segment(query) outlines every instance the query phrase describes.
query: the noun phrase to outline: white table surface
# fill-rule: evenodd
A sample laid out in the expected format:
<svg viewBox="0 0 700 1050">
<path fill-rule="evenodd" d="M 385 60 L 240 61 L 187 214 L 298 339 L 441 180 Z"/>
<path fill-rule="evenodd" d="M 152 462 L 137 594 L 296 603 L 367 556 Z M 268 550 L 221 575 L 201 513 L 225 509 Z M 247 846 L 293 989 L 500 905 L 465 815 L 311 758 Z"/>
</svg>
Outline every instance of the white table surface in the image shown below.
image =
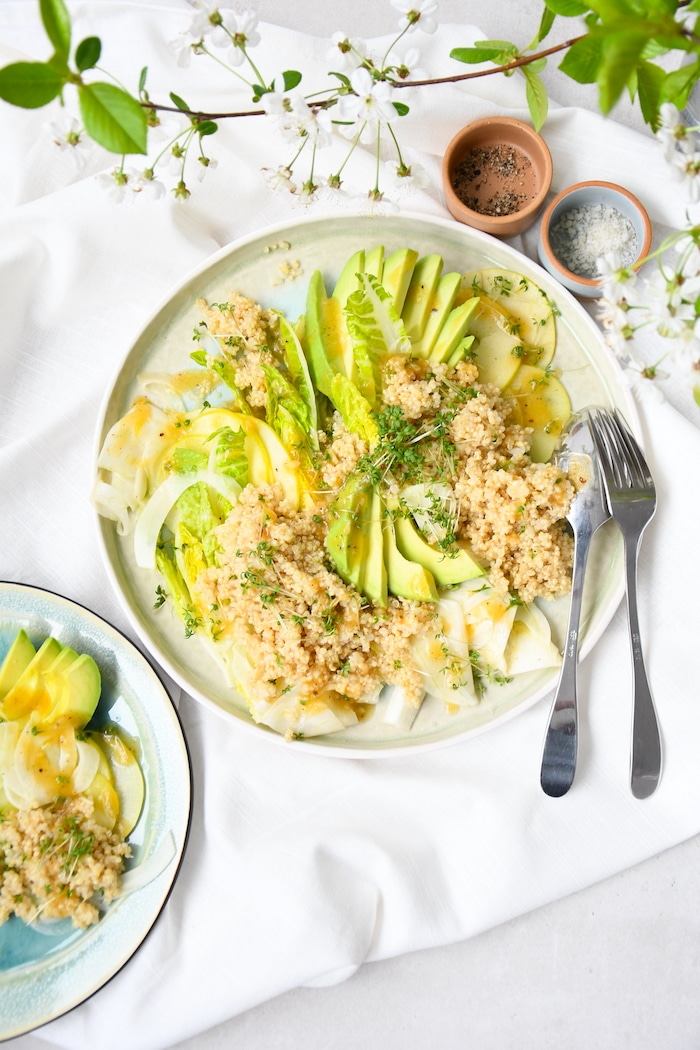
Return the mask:
<svg viewBox="0 0 700 1050">
<path fill-rule="evenodd" d="M 331 988 L 295 990 L 177 1046 L 185 1050 L 288 1050 L 344 1050 L 357 1047 L 410 1050 L 427 1047 L 512 1048 L 523 1050 L 614 1048 L 693 1050 L 700 1046 L 700 839 L 695 838 L 627 872 L 462 943 L 366 965 L 352 978 Z M 398 15 L 388 2 L 374 0 L 258 0 L 253 5 L 262 19 L 329 38 L 336 29 L 365 38 L 395 31 Z M 457 0 L 440 0 L 438 16 L 444 22 L 478 24 L 489 38 L 510 39 L 524 45 L 532 38 L 540 16 L 540 0 L 495 0 L 480 4 Z M 573 84 L 556 71 L 556 56 L 544 76 L 551 98 L 562 103 L 596 108 L 595 88 Z M 624 100 L 615 110 L 613 118 L 639 129 L 644 126 L 636 111 Z M 15 1050 L 49 1050 L 39 1031 L 12 1041 Z M 565 39 L 579 23 L 563 19 L 547 43 Z"/>
</svg>

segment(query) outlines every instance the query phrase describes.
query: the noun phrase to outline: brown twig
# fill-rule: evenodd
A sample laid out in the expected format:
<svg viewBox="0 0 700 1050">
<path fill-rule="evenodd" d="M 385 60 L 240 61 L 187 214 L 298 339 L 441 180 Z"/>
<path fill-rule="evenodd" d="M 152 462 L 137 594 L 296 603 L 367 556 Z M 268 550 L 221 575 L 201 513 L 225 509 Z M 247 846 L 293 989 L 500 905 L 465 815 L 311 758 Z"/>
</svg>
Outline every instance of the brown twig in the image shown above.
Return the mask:
<svg viewBox="0 0 700 1050">
<path fill-rule="evenodd" d="M 414 87 L 457 82 L 502 72 L 506 72 L 529 64 L 540 59 L 569 48 L 586 36 L 584 34 L 530 56 L 522 56 L 504 65 L 492 67 L 488 69 L 427 80 L 407 81 L 395 84 L 396 87 Z"/>
<path fill-rule="evenodd" d="M 399 88 L 419 87 L 458 82 L 509 71 L 529 64 L 540 59 L 569 48 L 583 38 L 585 34 L 529 56 L 522 56 L 507 64 L 482 70 L 432 79 L 392 82 L 392 86 Z M 265 110 L 253 110 L 223 113 L 205 113 L 149 102 L 142 102 L 142 106 L 156 112 L 170 112 L 179 113 L 201 121 L 206 120 L 216 120 L 265 115 Z M 327 102 L 316 103 L 316 108 L 326 108 Z"/>
</svg>

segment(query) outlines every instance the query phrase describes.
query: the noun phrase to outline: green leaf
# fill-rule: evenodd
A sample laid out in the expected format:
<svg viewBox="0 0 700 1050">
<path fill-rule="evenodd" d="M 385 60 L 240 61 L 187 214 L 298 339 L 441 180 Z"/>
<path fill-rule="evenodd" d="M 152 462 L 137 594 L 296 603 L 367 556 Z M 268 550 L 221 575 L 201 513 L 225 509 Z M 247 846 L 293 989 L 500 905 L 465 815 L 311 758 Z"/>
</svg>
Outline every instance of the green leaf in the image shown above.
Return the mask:
<svg viewBox="0 0 700 1050">
<path fill-rule="evenodd" d="M 602 40 L 599 36 L 589 35 L 574 43 L 566 53 L 558 68 L 577 83 L 595 83 L 602 60 Z"/>
<path fill-rule="evenodd" d="M 144 92 L 145 90 L 146 83 L 148 71 L 148 66 L 142 68 L 139 79 L 138 89 L 140 93 Z"/>
<path fill-rule="evenodd" d="M 498 54 L 499 53 L 487 48 L 477 47 L 471 48 L 455 48 L 450 53 L 450 57 L 466 64 L 479 64 L 485 62 L 495 62 Z"/>
<path fill-rule="evenodd" d="M 548 110 L 548 97 L 546 89 L 539 75 L 530 68 L 526 66 L 522 68 L 526 79 L 526 96 L 531 117 L 536 130 L 539 131 L 546 119 Z"/>
<path fill-rule="evenodd" d="M 91 85 L 80 85 L 78 89 L 81 114 L 87 132 L 92 139 L 111 152 L 119 154 L 146 154 L 147 123 L 145 114 L 138 101 L 121 89 L 107 83 L 99 82 Z"/>
<path fill-rule="evenodd" d="M 87 37 L 78 46 L 75 53 L 75 60 L 77 68 L 80 72 L 94 68 L 97 64 L 100 58 L 102 46 L 99 38 L 95 37 Z"/>
<path fill-rule="evenodd" d="M 641 112 L 646 123 L 656 131 L 658 124 L 658 115 L 661 102 L 661 92 L 666 73 L 659 67 L 650 62 L 640 62 L 637 68 L 637 91 Z"/>
<path fill-rule="evenodd" d="M 196 128 L 197 133 L 201 136 L 206 136 L 214 134 L 218 131 L 218 126 L 214 121 L 208 120 L 197 123 Z"/>
<path fill-rule="evenodd" d="M 694 62 L 687 64 L 665 76 L 660 92 L 660 101 L 664 102 L 669 101 L 674 103 L 679 109 L 683 109 L 687 102 L 690 92 L 700 76 L 700 58 Z"/>
<path fill-rule="evenodd" d="M 626 20 L 631 25 L 636 17 L 640 12 L 635 8 L 635 4 L 630 0 L 590 0 L 588 7 L 597 13 L 603 23 L 608 24 L 614 24 Z"/>
<path fill-rule="evenodd" d="M 270 93 L 269 89 L 262 85 L 253 85 L 252 88 L 253 92 L 252 97 L 252 101 L 256 103 L 260 101 L 260 100 L 265 94 Z"/>
<path fill-rule="evenodd" d="M 173 92 L 170 92 L 170 98 L 174 105 L 179 109 L 186 112 L 191 112 L 191 110 L 187 103 L 178 95 Z"/>
<path fill-rule="evenodd" d="M 575 17 L 585 15 L 590 9 L 590 5 L 579 0 L 545 0 L 546 7 L 555 14 L 567 17 Z"/>
<path fill-rule="evenodd" d="M 499 40 L 485 40 L 476 42 L 476 47 L 484 48 L 496 52 L 512 52 L 517 55 L 517 49 L 515 45 L 509 41 Z"/>
<path fill-rule="evenodd" d="M 288 70 L 283 72 L 283 79 L 285 92 L 291 90 L 301 82 L 302 78 L 302 74 L 295 70 Z"/>
<path fill-rule="evenodd" d="M 490 50 L 481 48 L 470 47 L 466 48 L 455 48 L 450 51 L 449 57 L 457 61 L 467 64 L 478 64 L 483 62 L 492 60 L 493 54 Z"/>
<path fill-rule="evenodd" d="M 40 12 L 43 24 L 49 38 L 57 54 L 65 61 L 68 57 L 70 51 L 71 35 L 71 29 L 70 16 L 63 0 L 40 0 Z"/>
<path fill-rule="evenodd" d="M 409 107 L 404 103 L 394 101 L 393 105 L 396 111 L 399 116 L 406 116 L 409 112 Z"/>
<path fill-rule="evenodd" d="M 556 15 L 552 10 L 545 6 L 537 33 L 526 49 L 526 51 L 532 50 L 547 37 L 555 21 Z"/>
<path fill-rule="evenodd" d="M 617 101 L 635 70 L 646 42 L 646 37 L 643 33 L 629 32 L 607 34 L 603 43 L 603 62 L 598 72 L 599 100 L 601 111 L 608 114 Z"/>
<path fill-rule="evenodd" d="M 39 108 L 47 104 L 59 95 L 65 82 L 65 78 L 51 63 L 27 62 L 17 62 L 0 69 L 0 98 L 13 105 L 29 109 Z"/>
</svg>

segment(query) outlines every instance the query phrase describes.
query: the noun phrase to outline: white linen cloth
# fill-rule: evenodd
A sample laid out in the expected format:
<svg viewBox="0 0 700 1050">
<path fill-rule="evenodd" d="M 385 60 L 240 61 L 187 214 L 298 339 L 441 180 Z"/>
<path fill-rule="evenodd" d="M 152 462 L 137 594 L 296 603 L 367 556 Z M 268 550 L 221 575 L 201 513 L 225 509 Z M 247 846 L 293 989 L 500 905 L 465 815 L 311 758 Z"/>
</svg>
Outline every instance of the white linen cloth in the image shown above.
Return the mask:
<svg viewBox="0 0 700 1050">
<path fill-rule="evenodd" d="M 313 756 L 253 738 L 184 696 L 178 699 L 194 771 L 194 816 L 187 854 L 172 896 L 151 934 L 129 964 L 87 1003 L 41 1030 L 42 1038 L 63 1047 L 164 1048 L 296 986 L 340 982 L 364 962 L 461 940 L 644 860 L 700 831 L 700 713 L 694 687 L 700 560 L 693 535 L 700 505 L 696 484 L 700 434 L 686 414 L 651 399 L 640 406 L 660 506 L 643 544 L 640 599 L 646 655 L 663 733 L 664 769 L 660 787 L 651 799 L 638 803 L 629 792 L 630 674 L 624 608 L 581 668 L 582 732 L 578 776 L 567 797 L 549 800 L 539 789 L 539 763 L 550 702 L 544 701 L 493 732 L 428 754 L 369 761 Z M 210 146 L 220 165 L 186 203 L 177 200 L 112 202 L 93 176 L 113 164 L 99 153 L 82 173 L 71 174 L 70 158 L 52 147 L 45 111 L 18 111 L 0 103 L 0 302 L 0 481 L 0 578 L 42 586 L 79 601 L 135 637 L 107 582 L 97 549 L 91 491 L 96 418 L 103 395 L 135 333 L 167 291 L 204 258 L 241 235 L 305 214 L 295 198 L 271 193 L 259 170 L 286 160 L 286 151 L 260 118 L 228 123 Z M 171 89 L 204 109 L 230 109 L 229 80 L 211 67 L 203 89 L 201 66 L 178 71 L 165 44 L 188 21 L 181 5 L 98 2 L 75 4 L 76 37 L 103 36 L 106 68 L 131 85 L 147 61 L 151 96 L 161 100 Z M 620 181 L 646 202 L 658 236 L 683 222 L 683 201 L 669 192 L 668 172 L 655 144 L 646 137 L 582 110 L 555 111 L 544 130 L 554 158 L 554 191 L 585 177 Z M 521 80 L 485 78 L 471 85 L 432 88 L 411 99 L 412 115 L 400 140 L 429 173 L 428 186 L 398 200 L 412 211 L 445 216 L 439 181 L 439 157 L 453 133 L 471 118 L 502 111 L 527 119 Z M 327 42 L 266 25 L 255 57 L 263 68 L 325 69 Z M 0 63 L 48 54 L 32 4 L 8 2 L 0 6 Z M 480 38 L 476 28 L 445 26 L 421 41 L 426 71 L 442 74 L 450 47 Z M 351 178 L 361 190 L 370 186 L 373 158 L 367 154 Z M 515 243 L 534 257 L 533 232 Z"/>
</svg>

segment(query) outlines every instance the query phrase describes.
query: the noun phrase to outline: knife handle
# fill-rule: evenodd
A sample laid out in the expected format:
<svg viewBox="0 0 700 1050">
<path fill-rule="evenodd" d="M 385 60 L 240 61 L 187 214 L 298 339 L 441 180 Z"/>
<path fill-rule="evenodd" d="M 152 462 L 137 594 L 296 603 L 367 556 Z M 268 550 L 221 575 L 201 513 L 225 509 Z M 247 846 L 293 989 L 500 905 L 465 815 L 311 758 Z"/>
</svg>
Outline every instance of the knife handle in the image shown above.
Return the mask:
<svg viewBox="0 0 700 1050">
<path fill-rule="evenodd" d="M 541 789 L 549 796 L 560 797 L 568 791 L 573 781 L 576 768 L 578 744 L 578 719 L 577 674 L 580 623 L 585 571 L 592 534 L 591 529 L 583 529 L 575 537 L 571 598 L 561 670 L 552 705 L 544 746 L 540 778 Z"/>
</svg>

